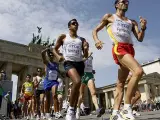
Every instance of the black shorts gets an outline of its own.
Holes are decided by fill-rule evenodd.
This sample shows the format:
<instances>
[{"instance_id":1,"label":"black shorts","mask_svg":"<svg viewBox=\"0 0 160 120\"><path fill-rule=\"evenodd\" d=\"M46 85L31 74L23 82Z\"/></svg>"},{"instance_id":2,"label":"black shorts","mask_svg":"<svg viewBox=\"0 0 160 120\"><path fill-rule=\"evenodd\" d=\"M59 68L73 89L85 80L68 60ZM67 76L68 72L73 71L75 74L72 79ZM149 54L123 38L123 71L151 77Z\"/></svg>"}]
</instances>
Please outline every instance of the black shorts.
<instances>
[{"instance_id":1,"label":"black shorts","mask_svg":"<svg viewBox=\"0 0 160 120\"><path fill-rule=\"evenodd\" d=\"M69 61L65 61L64 64L64 68L67 74L68 71L69 70L73 68L75 68L80 76L81 78L84 74L84 70L85 66L83 61L77 62ZM67 75L67 76L68 76L69 75Z\"/></svg>"},{"instance_id":2,"label":"black shorts","mask_svg":"<svg viewBox=\"0 0 160 120\"><path fill-rule=\"evenodd\" d=\"M39 97L41 95L39 94L44 94L46 92L43 90L36 90L36 97Z\"/></svg>"}]
</instances>

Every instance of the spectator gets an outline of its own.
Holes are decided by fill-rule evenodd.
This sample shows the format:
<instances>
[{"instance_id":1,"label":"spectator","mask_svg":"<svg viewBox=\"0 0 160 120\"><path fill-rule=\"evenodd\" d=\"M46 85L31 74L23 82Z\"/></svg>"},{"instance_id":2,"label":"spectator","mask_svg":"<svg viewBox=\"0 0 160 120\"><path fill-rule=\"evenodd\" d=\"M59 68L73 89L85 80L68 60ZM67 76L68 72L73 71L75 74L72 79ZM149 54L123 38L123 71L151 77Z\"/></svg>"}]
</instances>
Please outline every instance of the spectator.
<instances>
[{"instance_id":1,"label":"spectator","mask_svg":"<svg viewBox=\"0 0 160 120\"><path fill-rule=\"evenodd\" d=\"M11 93L9 90L6 95L4 97L7 102L7 115L10 119L11 118L11 114L12 106L12 102L10 97Z\"/></svg>"},{"instance_id":2,"label":"spectator","mask_svg":"<svg viewBox=\"0 0 160 120\"><path fill-rule=\"evenodd\" d=\"M4 92L1 81L0 79L0 109L1 107L3 95L3 90Z\"/></svg>"},{"instance_id":3,"label":"spectator","mask_svg":"<svg viewBox=\"0 0 160 120\"><path fill-rule=\"evenodd\" d=\"M0 75L0 80L6 80L6 72L3 70L1 70Z\"/></svg>"}]
</instances>

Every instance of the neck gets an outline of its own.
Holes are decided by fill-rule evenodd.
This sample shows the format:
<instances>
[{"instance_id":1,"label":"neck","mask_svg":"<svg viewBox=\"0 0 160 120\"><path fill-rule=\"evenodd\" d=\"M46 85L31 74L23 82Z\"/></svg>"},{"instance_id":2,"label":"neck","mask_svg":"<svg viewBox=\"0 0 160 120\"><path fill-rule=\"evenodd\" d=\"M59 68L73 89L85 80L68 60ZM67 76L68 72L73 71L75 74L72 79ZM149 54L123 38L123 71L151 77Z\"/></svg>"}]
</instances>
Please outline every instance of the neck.
<instances>
[{"instance_id":1,"label":"neck","mask_svg":"<svg viewBox=\"0 0 160 120\"><path fill-rule=\"evenodd\" d=\"M43 75L36 75L40 77Z\"/></svg>"},{"instance_id":2,"label":"neck","mask_svg":"<svg viewBox=\"0 0 160 120\"><path fill-rule=\"evenodd\" d=\"M77 32L73 31L70 30L69 33L70 37L75 38L77 37Z\"/></svg>"},{"instance_id":3,"label":"neck","mask_svg":"<svg viewBox=\"0 0 160 120\"><path fill-rule=\"evenodd\" d=\"M125 17L125 12L123 10L117 9L116 14L117 15L120 17Z\"/></svg>"}]
</instances>

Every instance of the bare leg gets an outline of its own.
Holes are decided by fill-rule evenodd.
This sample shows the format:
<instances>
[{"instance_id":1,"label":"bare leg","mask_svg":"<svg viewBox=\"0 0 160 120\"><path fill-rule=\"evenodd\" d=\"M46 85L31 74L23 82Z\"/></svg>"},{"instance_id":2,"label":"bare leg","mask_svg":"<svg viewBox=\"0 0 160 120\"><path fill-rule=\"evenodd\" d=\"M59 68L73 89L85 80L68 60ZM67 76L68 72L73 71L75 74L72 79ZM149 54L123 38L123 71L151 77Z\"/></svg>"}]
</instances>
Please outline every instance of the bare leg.
<instances>
[{"instance_id":1,"label":"bare leg","mask_svg":"<svg viewBox=\"0 0 160 120\"><path fill-rule=\"evenodd\" d=\"M24 117L28 116L27 115L27 100L24 101L23 109Z\"/></svg>"},{"instance_id":2,"label":"bare leg","mask_svg":"<svg viewBox=\"0 0 160 120\"><path fill-rule=\"evenodd\" d=\"M125 104L131 104L131 100L134 88L138 85L138 83L141 78L143 73L143 69L142 68L139 64L130 54L127 54L123 56L117 56L119 60L120 63L131 71L132 75L131 79L128 84L127 90L125 98Z\"/></svg>"},{"instance_id":3,"label":"bare leg","mask_svg":"<svg viewBox=\"0 0 160 120\"><path fill-rule=\"evenodd\" d=\"M82 83L81 82L81 86L79 91L80 91L79 97L78 101L77 108L80 108L80 106L82 102L84 94L84 89L85 91L86 85Z\"/></svg>"},{"instance_id":4,"label":"bare leg","mask_svg":"<svg viewBox=\"0 0 160 120\"><path fill-rule=\"evenodd\" d=\"M97 111L99 108L98 103L96 95L96 89L95 84L93 80L89 80L88 83L88 87L90 91L93 103Z\"/></svg>"},{"instance_id":5,"label":"bare leg","mask_svg":"<svg viewBox=\"0 0 160 120\"><path fill-rule=\"evenodd\" d=\"M57 88L57 86L53 86L52 89L52 94L54 105L54 110L55 114L57 112L59 112L59 105L57 96L56 92Z\"/></svg>"},{"instance_id":6,"label":"bare leg","mask_svg":"<svg viewBox=\"0 0 160 120\"><path fill-rule=\"evenodd\" d=\"M132 106L141 98L141 96L140 92L137 87L135 94L132 98L131 102Z\"/></svg>"},{"instance_id":7,"label":"bare leg","mask_svg":"<svg viewBox=\"0 0 160 120\"><path fill-rule=\"evenodd\" d=\"M36 105L37 107L36 102L36 98L33 94L32 99L32 107L31 105L32 109L32 114L34 115L36 113L37 113Z\"/></svg>"},{"instance_id":8,"label":"bare leg","mask_svg":"<svg viewBox=\"0 0 160 120\"><path fill-rule=\"evenodd\" d=\"M40 101L40 96L36 96L35 101L36 99L36 114L39 115L39 110L40 106L39 108L40 104L40 103L39 99Z\"/></svg>"},{"instance_id":9,"label":"bare leg","mask_svg":"<svg viewBox=\"0 0 160 120\"><path fill-rule=\"evenodd\" d=\"M28 103L28 115L30 115L31 117L32 109L32 100L29 100Z\"/></svg>"},{"instance_id":10,"label":"bare leg","mask_svg":"<svg viewBox=\"0 0 160 120\"><path fill-rule=\"evenodd\" d=\"M59 108L59 111L63 110L62 109L63 99L63 95L59 94L58 95Z\"/></svg>"},{"instance_id":11,"label":"bare leg","mask_svg":"<svg viewBox=\"0 0 160 120\"><path fill-rule=\"evenodd\" d=\"M50 91L46 91L45 94L45 99L46 97L45 104L45 113L50 113Z\"/></svg>"},{"instance_id":12,"label":"bare leg","mask_svg":"<svg viewBox=\"0 0 160 120\"><path fill-rule=\"evenodd\" d=\"M43 113L44 116L44 94L40 94L40 104L41 108L40 106L41 110L41 115Z\"/></svg>"},{"instance_id":13,"label":"bare leg","mask_svg":"<svg viewBox=\"0 0 160 120\"><path fill-rule=\"evenodd\" d=\"M116 93L114 97L114 110L119 110L120 108L121 103L123 98L124 92L124 87L126 79L128 75L129 71L128 69L122 66L120 66L120 68L118 70L118 77L116 89Z\"/></svg>"},{"instance_id":14,"label":"bare leg","mask_svg":"<svg viewBox=\"0 0 160 120\"><path fill-rule=\"evenodd\" d=\"M75 107L76 102L77 103L79 95L79 90L81 83L81 79L78 73L77 74L77 70L74 68L73 68L69 70L68 73L69 76L73 82L72 90L70 91L72 91L70 97L70 107Z\"/></svg>"}]
</instances>

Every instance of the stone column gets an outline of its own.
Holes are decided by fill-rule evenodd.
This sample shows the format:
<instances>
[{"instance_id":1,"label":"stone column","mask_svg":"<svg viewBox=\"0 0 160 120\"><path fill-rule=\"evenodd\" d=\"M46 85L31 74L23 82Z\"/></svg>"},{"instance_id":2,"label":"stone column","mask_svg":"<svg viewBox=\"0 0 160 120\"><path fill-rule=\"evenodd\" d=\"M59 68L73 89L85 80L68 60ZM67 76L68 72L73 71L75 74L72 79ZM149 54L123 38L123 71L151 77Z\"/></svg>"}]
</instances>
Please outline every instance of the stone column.
<instances>
[{"instance_id":1,"label":"stone column","mask_svg":"<svg viewBox=\"0 0 160 120\"><path fill-rule=\"evenodd\" d=\"M99 107L101 105L100 100L100 93L97 93L97 97L99 97L97 99Z\"/></svg>"},{"instance_id":2,"label":"stone column","mask_svg":"<svg viewBox=\"0 0 160 120\"><path fill-rule=\"evenodd\" d=\"M151 85L151 93L153 100L155 98L156 94L156 86L152 84Z\"/></svg>"},{"instance_id":3,"label":"stone column","mask_svg":"<svg viewBox=\"0 0 160 120\"><path fill-rule=\"evenodd\" d=\"M108 92L105 92L105 96L106 108L107 109L111 106L110 103L109 99Z\"/></svg>"},{"instance_id":4,"label":"stone column","mask_svg":"<svg viewBox=\"0 0 160 120\"><path fill-rule=\"evenodd\" d=\"M144 88L146 95L146 100L150 99L150 86L148 84L144 84Z\"/></svg>"},{"instance_id":5,"label":"stone column","mask_svg":"<svg viewBox=\"0 0 160 120\"><path fill-rule=\"evenodd\" d=\"M18 77L17 86L17 94L16 94L18 98L20 91L21 93L21 89L23 82L22 78L23 80L22 75L22 73L18 73Z\"/></svg>"},{"instance_id":6,"label":"stone column","mask_svg":"<svg viewBox=\"0 0 160 120\"><path fill-rule=\"evenodd\" d=\"M7 80L11 80L12 76L12 63L8 62L6 63L2 66L2 68L6 73L6 78Z\"/></svg>"},{"instance_id":7,"label":"stone column","mask_svg":"<svg viewBox=\"0 0 160 120\"><path fill-rule=\"evenodd\" d=\"M158 87L158 94L160 97L160 84Z\"/></svg>"}]
</instances>

